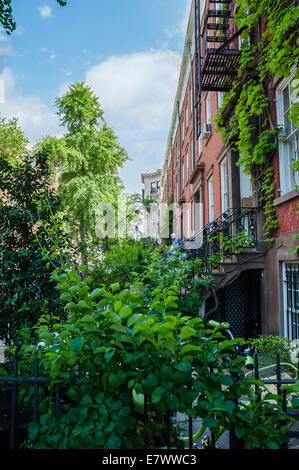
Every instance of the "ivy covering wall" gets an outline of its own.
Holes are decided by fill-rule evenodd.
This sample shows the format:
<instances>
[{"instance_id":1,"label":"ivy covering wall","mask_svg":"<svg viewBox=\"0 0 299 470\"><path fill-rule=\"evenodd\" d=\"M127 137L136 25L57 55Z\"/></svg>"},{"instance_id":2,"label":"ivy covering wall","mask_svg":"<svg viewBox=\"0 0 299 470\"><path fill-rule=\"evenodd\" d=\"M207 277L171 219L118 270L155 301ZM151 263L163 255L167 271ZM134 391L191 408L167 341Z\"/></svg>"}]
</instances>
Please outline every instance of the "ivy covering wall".
<instances>
[{"instance_id":1,"label":"ivy covering wall","mask_svg":"<svg viewBox=\"0 0 299 470\"><path fill-rule=\"evenodd\" d=\"M215 121L225 143L230 143L232 150L240 152L239 164L244 165L244 170L247 174L251 174L255 182L259 201L263 206L266 219L264 231L266 241L270 242L274 241L274 235L279 226L274 203L275 188L273 158L278 145L278 135L281 129L273 124L273 108L275 104L271 95L273 88L273 79L290 76L298 64L299 41L297 33L298 29L299 7L297 1L267 0L236 0L237 8L235 16L235 22L238 29L245 28L241 36L242 40L239 75L230 92L226 93L223 103L219 110ZM292 105L289 117L298 128L299 118L299 102ZM293 82L293 90L298 96L299 84L299 74L297 68ZM299 167L297 162L292 170L298 171Z\"/></svg>"}]
</instances>

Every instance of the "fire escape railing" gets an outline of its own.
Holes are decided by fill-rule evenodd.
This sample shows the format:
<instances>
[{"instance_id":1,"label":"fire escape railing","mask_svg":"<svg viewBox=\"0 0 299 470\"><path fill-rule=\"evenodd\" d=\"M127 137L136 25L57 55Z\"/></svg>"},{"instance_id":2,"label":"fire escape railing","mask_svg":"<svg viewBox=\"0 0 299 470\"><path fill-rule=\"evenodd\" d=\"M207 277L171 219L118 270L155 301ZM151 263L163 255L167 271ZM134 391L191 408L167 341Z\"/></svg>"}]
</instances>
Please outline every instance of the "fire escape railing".
<instances>
[{"instance_id":1,"label":"fire escape railing","mask_svg":"<svg viewBox=\"0 0 299 470\"><path fill-rule=\"evenodd\" d=\"M242 207L230 209L224 212L214 220L206 225L190 239L183 242L180 246L180 251L186 253L189 260L202 259L203 271L211 273L212 267L210 259L213 255L222 258L228 262L232 261L234 255L234 251L232 247L223 242L226 240L231 240L241 234L245 235L245 240L243 248L256 248L258 243L257 228L257 215L259 208L255 207L250 208Z\"/></svg>"},{"instance_id":2,"label":"fire escape railing","mask_svg":"<svg viewBox=\"0 0 299 470\"><path fill-rule=\"evenodd\" d=\"M203 15L204 20L202 22L200 0L195 0L195 65L196 69L195 76L195 89L196 97L195 101L197 121L197 137L198 139L201 131L201 96L203 91L229 91L237 78L240 61L240 54L238 41L238 37L244 28L237 30L234 22L232 0L207 0L205 9Z\"/></svg>"}]
</instances>

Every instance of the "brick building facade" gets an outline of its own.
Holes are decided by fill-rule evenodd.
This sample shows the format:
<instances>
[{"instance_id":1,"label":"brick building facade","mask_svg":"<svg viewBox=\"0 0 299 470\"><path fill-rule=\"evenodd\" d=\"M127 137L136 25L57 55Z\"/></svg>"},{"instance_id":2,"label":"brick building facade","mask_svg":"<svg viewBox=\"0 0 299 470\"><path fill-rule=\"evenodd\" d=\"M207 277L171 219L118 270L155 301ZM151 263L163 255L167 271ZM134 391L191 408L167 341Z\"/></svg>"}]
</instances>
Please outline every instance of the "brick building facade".
<instances>
[{"instance_id":1,"label":"brick building facade","mask_svg":"<svg viewBox=\"0 0 299 470\"><path fill-rule=\"evenodd\" d=\"M289 164L298 158L298 132L288 120L288 107L292 99L290 86L293 76L283 80L274 76L269 82L267 93L271 98L273 123L287 126L290 134L289 141L281 139L274 157L275 205L279 224L274 243L265 243L263 234L264 216L256 182L237 165L240 155L224 143L213 122L224 95L237 77L239 50L241 40L232 18L236 7L234 1L193 0L187 31L180 75L174 106L161 180L162 202L167 203L172 196L176 206L175 230L184 239L194 239L185 245L191 249L200 234L229 220L233 224L241 225L249 231L254 230L256 241L254 248L245 250L242 256L235 257L228 266L224 264L220 272L215 272L215 281L220 302L218 318L229 320L235 327L235 333L245 336L255 336L261 333L282 334L292 339L299 338L299 267L297 255L289 251L297 245L293 237L298 230L298 215L296 215L299 183ZM215 49L226 46L213 34L217 27L219 18L225 18L227 36L231 38L226 47L226 67L217 64ZM211 307L212 301L209 290L204 296L206 310ZM257 41L254 31L248 41ZM230 74L224 71L230 66Z\"/></svg>"}]
</instances>

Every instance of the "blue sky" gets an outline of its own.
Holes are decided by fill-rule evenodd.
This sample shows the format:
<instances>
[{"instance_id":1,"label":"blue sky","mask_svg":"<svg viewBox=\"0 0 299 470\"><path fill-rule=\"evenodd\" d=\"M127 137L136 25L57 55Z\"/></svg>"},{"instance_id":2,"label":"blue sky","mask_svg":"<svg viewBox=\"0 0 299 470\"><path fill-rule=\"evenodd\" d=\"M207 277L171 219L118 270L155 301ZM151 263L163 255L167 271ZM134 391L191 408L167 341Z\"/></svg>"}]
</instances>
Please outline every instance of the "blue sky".
<instances>
[{"instance_id":1,"label":"blue sky","mask_svg":"<svg viewBox=\"0 0 299 470\"><path fill-rule=\"evenodd\" d=\"M0 105L0 115L8 117L17 116L30 141L34 143L46 135L63 135L63 129L59 125L53 104L56 96L64 93L70 84L76 81L86 81L100 98L108 124L113 127L119 138L120 144L128 150L131 160L120 173L129 192L140 191L140 172L161 166L163 159L176 89L187 21L191 0L77 0L69 0L69 4L62 8L53 0L13 0L14 14L18 27L10 38L0 31L0 78L5 82L5 99Z\"/></svg>"}]
</instances>

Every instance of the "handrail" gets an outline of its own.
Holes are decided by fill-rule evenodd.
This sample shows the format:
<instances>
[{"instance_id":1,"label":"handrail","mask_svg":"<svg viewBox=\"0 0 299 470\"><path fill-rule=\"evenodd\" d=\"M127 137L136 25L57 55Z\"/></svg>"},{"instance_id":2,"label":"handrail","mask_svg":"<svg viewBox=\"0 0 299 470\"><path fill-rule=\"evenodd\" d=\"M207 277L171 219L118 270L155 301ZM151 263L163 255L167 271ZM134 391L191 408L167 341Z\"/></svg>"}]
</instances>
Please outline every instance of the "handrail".
<instances>
[{"instance_id":1,"label":"handrail","mask_svg":"<svg viewBox=\"0 0 299 470\"><path fill-rule=\"evenodd\" d=\"M209 229L213 228L215 233L218 226L217 224L219 220L224 219L229 220L230 214L234 215L234 212L239 211L242 212L230 221L230 225L236 221L241 219L250 213L259 211L260 207L241 207L237 208L231 208L227 210L222 213L212 221L203 226L202 229L195 233L190 239L184 240L180 246L182 249L186 243L189 243L194 241L207 230L212 236L213 231Z\"/></svg>"}]
</instances>

